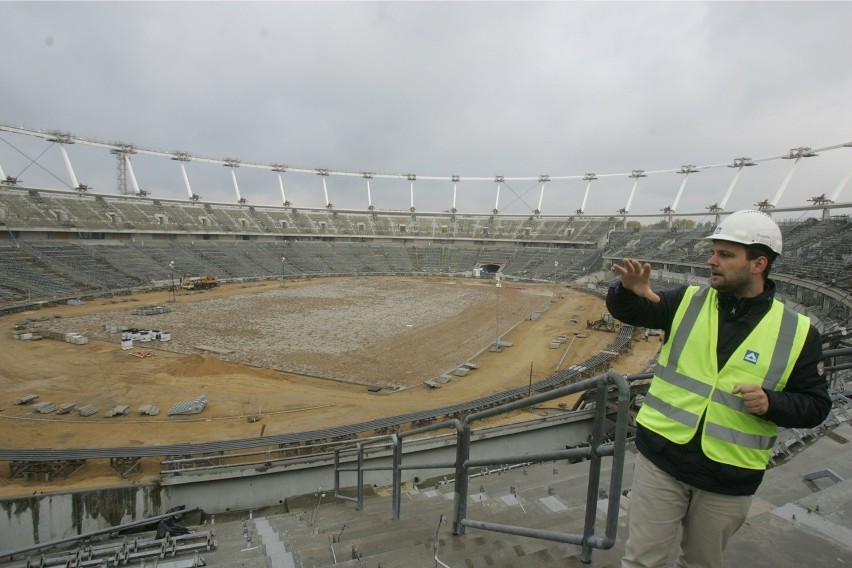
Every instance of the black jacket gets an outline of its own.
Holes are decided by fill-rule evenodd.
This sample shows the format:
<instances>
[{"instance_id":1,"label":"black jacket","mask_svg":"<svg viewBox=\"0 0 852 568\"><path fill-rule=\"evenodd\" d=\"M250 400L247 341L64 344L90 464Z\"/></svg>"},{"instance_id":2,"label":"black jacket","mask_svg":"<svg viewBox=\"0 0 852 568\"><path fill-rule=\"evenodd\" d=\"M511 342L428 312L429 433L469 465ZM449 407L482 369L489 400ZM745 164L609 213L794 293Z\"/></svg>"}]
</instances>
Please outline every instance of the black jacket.
<instances>
[{"instance_id":1,"label":"black jacket","mask_svg":"<svg viewBox=\"0 0 852 568\"><path fill-rule=\"evenodd\" d=\"M682 445L673 443L640 425L637 429L637 449L657 466L680 481L703 490L732 495L753 495L762 481L765 472L721 464L706 457L701 448L700 436L701 428L691 441ZM769 399L769 410L763 417L780 427L807 428L818 426L826 417L831 407L826 380L821 371L822 352L821 335L812 325L801 352L783 391L766 391ZM755 298L735 298L732 294L722 293L718 295L719 318L717 354L719 369L723 367L730 356L769 310L775 293L775 283L771 280L767 280L764 292ZM631 325L664 330L666 342L670 336L672 321L686 290L684 286L658 293L662 301L655 304L622 288L619 280L609 288L606 304L613 317Z\"/></svg>"}]
</instances>

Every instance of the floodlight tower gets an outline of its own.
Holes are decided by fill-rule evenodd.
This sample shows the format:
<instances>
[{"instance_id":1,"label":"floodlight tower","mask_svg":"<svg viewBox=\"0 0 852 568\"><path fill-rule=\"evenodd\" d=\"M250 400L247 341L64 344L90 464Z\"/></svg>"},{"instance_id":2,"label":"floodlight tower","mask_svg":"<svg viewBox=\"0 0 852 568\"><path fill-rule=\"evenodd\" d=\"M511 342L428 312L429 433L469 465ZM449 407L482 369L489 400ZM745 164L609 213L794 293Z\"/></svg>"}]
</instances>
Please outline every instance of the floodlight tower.
<instances>
[{"instance_id":1,"label":"floodlight tower","mask_svg":"<svg viewBox=\"0 0 852 568\"><path fill-rule=\"evenodd\" d=\"M192 192L185 166L185 163L191 161L191 155L185 152L177 151L172 153L171 159L178 162L188 197L192 201L198 201L201 197Z\"/></svg>"},{"instance_id":2,"label":"floodlight tower","mask_svg":"<svg viewBox=\"0 0 852 568\"><path fill-rule=\"evenodd\" d=\"M317 169L316 171L317 175L321 176L322 180L323 187L325 200L325 207L329 209L333 209L333 205L330 201L328 195L326 179L330 174L328 169Z\"/></svg>"},{"instance_id":3,"label":"floodlight tower","mask_svg":"<svg viewBox=\"0 0 852 568\"><path fill-rule=\"evenodd\" d=\"M127 195L141 195L142 191L140 189L134 172L131 164L130 155L136 153L135 148L129 144L119 144L114 148L109 151L116 156L117 164L117 190L120 194ZM128 176L130 178L131 188L129 189L127 183Z\"/></svg>"},{"instance_id":4,"label":"floodlight tower","mask_svg":"<svg viewBox=\"0 0 852 568\"><path fill-rule=\"evenodd\" d=\"M223 161L223 166L230 168L231 177L237 199L237 203L242 204L247 203L247 200L241 196L235 172L236 169L239 168L241 163L239 159L233 158L225 158Z\"/></svg>"},{"instance_id":5,"label":"floodlight tower","mask_svg":"<svg viewBox=\"0 0 852 568\"><path fill-rule=\"evenodd\" d=\"M587 184L583 200L580 208L576 210L576 214L582 215L585 210L587 201L590 191L592 181L597 179L596 173L587 172L583 178L587 183Z\"/></svg>"},{"instance_id":6,"label":"floodlight tower","mask_svg":"<svg viewBox=\"0 0 852 568\"><path fill-rule=\"evenodd\" d=\"M292 204L286 199L284 188L284 185L282 175L286 170L286 166L278 164L273 164L272 171L277 173L278 177L279 185L282 197L282 202L284 207L288 207Z\"/></svg>"},{"instance_id":7,"label":"floodlight tower","mask_svg":"<svg viewBox=\"0 0 852 568\"><path fill-rule=\"evenodd\" d=\"M769 203L772 208L777 207L779 201L790 182L802 158L813 157L818 155L809 147L800 147L798 148L790 149L789 154L781 158L786 159L792 159L794 162L778 190Z\"/></svg>"},{"instance_id":8,"label":"floodlight tower","mask_svg":"<svg viewBox=\"0 0 852 568\"><path fill-rule=\"evenodd\" d=\"M373 212L374 208L371 198L371 184L370 180L373 179L374 175L372 172L362 172L362 176L365 180L366 178L367 186L368 210Z\"/></svg>"},{"instance_id":9,"label":"floodlight tower","mask_svg":"<svg viewBox=\"0 0 852 568\"><path fill-rule=\"evenodd\" d=\"M550 181L550 175L540 175L537 182L541 183L541 187L539 200L537 208L532 213L537 216L541 214L542 205L543 201L543 197L546 184Z\"/></svg>"},{"instance_id":10,"label":"floodlight tower","mask_svg":"<svg viewBox=\"0 0 852 568\"><path fill-rule=\"evenodd\" d=\"M496 197L495 206L492 212L495 215L499 213L499 201L501 185L505 182L505 177L501 175L497 175L494 180L497 184Z\"/></svg>"}]
</instances>

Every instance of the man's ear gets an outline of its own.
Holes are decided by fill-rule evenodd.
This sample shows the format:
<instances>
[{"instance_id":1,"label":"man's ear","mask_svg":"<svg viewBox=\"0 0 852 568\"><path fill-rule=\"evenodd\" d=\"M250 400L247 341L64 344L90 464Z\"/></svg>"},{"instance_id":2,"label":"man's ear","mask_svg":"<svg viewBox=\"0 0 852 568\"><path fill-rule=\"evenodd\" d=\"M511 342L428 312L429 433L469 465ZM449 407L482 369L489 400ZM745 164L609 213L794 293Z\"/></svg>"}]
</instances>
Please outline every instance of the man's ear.
<instances>
[{"instance_id":1,"label":"man's ear","mask_svg":"<svg viewBox=\"0 0 852 568\"><path fill-rule=\"evenodd\" d=\"M766 270L769 264L768 258L765 256L759 256L753 261L755 262L753 272L756 273L764 273Z\"/></svg>"}]
</instances>

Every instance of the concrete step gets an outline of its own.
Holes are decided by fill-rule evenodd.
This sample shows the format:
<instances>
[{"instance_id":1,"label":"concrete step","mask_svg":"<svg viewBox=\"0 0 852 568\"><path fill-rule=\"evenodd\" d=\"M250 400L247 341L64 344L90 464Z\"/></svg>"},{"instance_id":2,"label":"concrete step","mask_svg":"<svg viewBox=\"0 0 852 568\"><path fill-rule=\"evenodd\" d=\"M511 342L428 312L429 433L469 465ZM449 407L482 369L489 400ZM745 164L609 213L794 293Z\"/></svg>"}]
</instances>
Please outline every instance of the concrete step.
<instances>
[{"instance_id":1,"label":"concrete step","mask_svg":"<svg viewBox=\"0 0 852 568\"><path fill-rule=\"evenodd\" d=\"M353 555L355 549L366 566L403 567L434 566L434 539L441 517L453 518L454 485L440 480L435 484L425 484L419 489L411 488L403 494L400 519L391 519L391 498L385 490L366 497L363 511L355 511L353 503L321 504L313 513L270 516L270 521L290 542L303 568L360 565ZM468 518L490 522L581 534L584 521L588 474L588 464L549 463L492 473L471 479ZM471 529L461 536L452 536L450 523L444 523L439 530L439 558L454 567L497 566L546 566L555 561L570 566L574 560L579 564L580 547ZM597 534L603 534L605 513L599 509ZM602 475L608 489L608 471ZM308 518L313 519L314 527L307 527Z\"/></svg>"},{"instance_id":2,"label":"concrete step","mask_svg":"<svg viewBox=\"0 0 852 568\"><path fill-rule=\"evenodd\" d=\"M217 543L217 549L214 554L203 555L208 565L234 566L249 568L267 568L266 556L256 533L252 522L247 518L243 520L234 520L222 522L216 522L203 528L214 530ZM243 527L244 521L246 529L245 534ZM251 542L247 542L247 537L251 538Z\"/></svg>"},{"instance_id":3,"label":"concrete step","mask_svg":"<svg viewBox=\"0 0 852 568\"><path fill-rule=\"evenodd\" d=\"M254 524L265 555L270 568L296 568L294 556L279 534L270 524L266 517L254 518Z\"/></svg>"}]
</instances>

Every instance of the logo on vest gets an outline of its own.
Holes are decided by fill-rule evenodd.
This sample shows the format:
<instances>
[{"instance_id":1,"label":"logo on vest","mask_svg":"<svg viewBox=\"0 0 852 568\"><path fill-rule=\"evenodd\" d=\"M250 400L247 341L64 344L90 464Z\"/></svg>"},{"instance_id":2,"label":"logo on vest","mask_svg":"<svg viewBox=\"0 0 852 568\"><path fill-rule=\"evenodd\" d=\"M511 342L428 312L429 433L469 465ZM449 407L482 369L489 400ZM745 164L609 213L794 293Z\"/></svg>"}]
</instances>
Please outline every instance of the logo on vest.
<instances>
[{"instance_id":1,"label":"logo on vest","mask_svg":"<svg viewBox=\"0 0 852 568\"><path fill-rule=\"evenodd\" d=\"M756 352L751 350L747 350L743 360L750 363L755 364L757 363L759 357L759 353Z\"/></svg>"}]
</instances>

